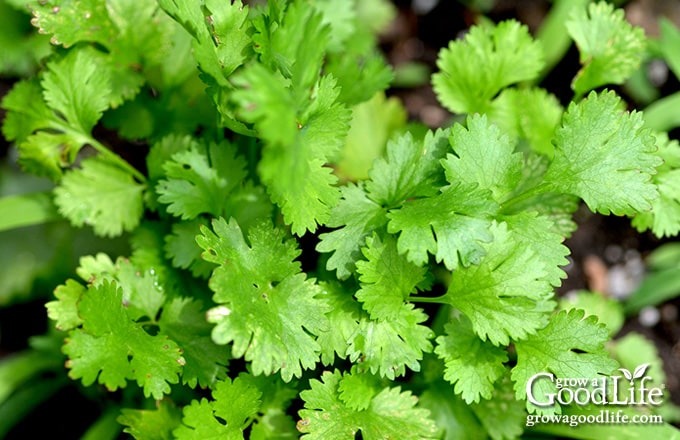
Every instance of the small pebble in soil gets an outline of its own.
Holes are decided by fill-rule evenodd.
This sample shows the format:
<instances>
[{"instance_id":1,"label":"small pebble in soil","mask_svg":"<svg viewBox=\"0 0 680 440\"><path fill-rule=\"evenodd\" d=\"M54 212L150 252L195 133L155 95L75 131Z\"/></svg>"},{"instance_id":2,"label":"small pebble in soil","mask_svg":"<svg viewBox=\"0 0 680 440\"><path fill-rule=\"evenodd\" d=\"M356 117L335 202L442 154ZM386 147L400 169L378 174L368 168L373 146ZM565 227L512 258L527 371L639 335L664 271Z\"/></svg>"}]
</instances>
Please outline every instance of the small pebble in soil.
<instances>
[{"instance_id":1,"label":"small pebble in soil","mask_svg":"<svg viewBox=\"0 0 680 440\"><path fill-rule=\"evenodd\" d=\"M657 308L652 306L648 306L640 310L639 314L638 319L641 325L649 328L654 326L659 323L660 317L660 313Z\"/></svg>"}]
</instances>

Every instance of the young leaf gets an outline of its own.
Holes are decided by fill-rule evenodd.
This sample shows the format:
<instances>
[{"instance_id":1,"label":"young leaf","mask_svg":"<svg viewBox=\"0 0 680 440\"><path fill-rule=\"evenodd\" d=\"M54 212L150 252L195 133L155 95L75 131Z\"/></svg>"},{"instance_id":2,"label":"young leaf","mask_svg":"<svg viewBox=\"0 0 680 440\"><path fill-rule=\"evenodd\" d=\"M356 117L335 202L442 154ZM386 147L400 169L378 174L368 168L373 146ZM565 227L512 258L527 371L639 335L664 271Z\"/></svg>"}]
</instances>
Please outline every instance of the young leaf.
<instances>
[{"instance_id":1,"label":"young leaf","mask_svg":"<svg viewBox=\"0 0 680 440\"><path fill-rule=\"evenodd\" d=\"M340 201L331 211L327 226L339 228L331 232L319 234L320 241L316 248L317 251L326 253L333 252L325 265L328 270L337 270L337 279L347 279L355 269L355 264L361 257L360 249L365 243L366 238L373 232L384 226L387 222L386 211L369 198L361 184L357 185L351 183L341 188L342 197Z\"/></svg>"},{"instance_id":2,"label":"young leaf","mask_svg":"<svg viewBox=\"0 0 680 440\"><path fill-rule=\"evenodd\" d=\"M197 148L179 152L173 155L171 160L166 162L163 167L167 178L160 181L155 189L159 195L158 202L168 205L168 212L185 220L191 220L202 214L210 214L215 217L222 215L228 198L234 190L246 176L245 168L246 164L242 157L238 156L234 147L225 141L219 144L211 143L201 151Z\"/></svg>"},{"instance_id":3,"label":"young leaf","mask_svg":"<svg viewBox=\"0 0 680 440\"><path fill-rule=\"evenodd\" d=\"M62 169L74 161L79 150L86 144L91 142L91 130L109 106L110 85L111 79L109 70L102 65L94 50L84 48L71 51L62 59L48 63L48 69L44 74L40 86L34 81L22 81L3 99L2 107L8 110L8 115L3 124L3 132L8 139L18 141L20 156L19 161L26 170L34 174L47 176L56 181L61 177Z\"/></svg>"},{"instance_id":4,"label":"young leaf","mask_svg":"<svg viewBox=\"0 0 680 440\"><path fill-rule=\"evenodd\" d=\"M159 330L176 342L181 349L185 363L182 374L182 382L193 388L198 385L204 388L212 387L219 381L226 377L229 354L225 348L217 345L211 340L211 331L212 327L205 319L205 313L201 302L186 298L175 298L165 304L158 322Z\"/></svg>"},{"instance_id":5,"label":"young leaf","mask_svg":"<svg viewBox=\"0 0 680 440\"><path fill-rule=\"evenodd\" d=\"M443 300L457 308L468 317L476 334L483 340L488 340L495 345L507 345L511 339L522 339L534 333L548 322L549 317L548 313L554 309L555 303L550 300L552 293L551 285L546 281L547 275L546 267L533 250L522 242L519 236L504 224L494 224L491 230L495 239L483 248L486 254L477 265L471 266L465 270L454 271L446 294Z\"/></svg>"},{"instance_id":6,"label":"young leaf","mask_svg":"<svg viewBox=\"0 0 680 440\"><path fill-rule=\"evenodd\" d=\"M484 253L483 243L489 243L493 237L490 231L492 216L497 212L497 206L488 190L479 189L476 184L454 183L443 188L441 193L434 196L406 202L400 209L390 211L388 229L389 233L400 233L397 244L400 253L406 253L408 260L420 266L428 261L428 252L435 256L438 262L443 261L448 269L453 270L460 266L467 267L473 264L478 264Z\"/></svg>"},{"instance_id":7,"label":"young leaf","mask_svg":"<svg viewBox=\"0 0 680 440\"><path fill-rule=\"evenodd\" d=\"M215 293L213 300L220 305L208 311L208 321L217 324L212 333L213 340L220 345L233 342L232 353L235 358L245 356L245 361L252 361L253 374L272 374L280 371L284 381L290 381L293 376L300 377L303 368L308 369L314 367L319 358L320 347L314 336L326 328L328 321L325 315L329 308L322 297L323 290L313 281L300 272L300 264L293 261L300 253L293 240L287 238L282 231L264 223L250 229L247 243L236 221L232 219L228 223L222 218L213 221L214 232L205 227L201 228L202 235L197 237L198 244L205 250L203 257L208 261L219 264L210 279L210 287Z\"/></svg>"},{"instance_id":8,"label":"young leaf","mask_svg":"<svg viewBox=\"0 0 680 440\"><path fill-rule=\"evenodd\" d=\"M590 3L587 10L579 8L575 10L571 18L566 24L567 30L578 46L582 68L574 79L572 87L578 95L583 95L588 91L607 84L622 84L639 67L643 57L646 44L644 30L639 27L634 27L626 21L623 9L615 9L612 4L601 1L597 3Z\"/></svg>"},{"instance_id":9,"label":"young leaf","mask_svg":"<svg viewBox=\"0 0 680 440\"><path fill-rule=\"evenodd\" d=\"M439 188L446 183L441 165L438 161L445 156L449 146L447 138L449 134L448 130L438 130L434 132L428 132L423 140L417 140L409 133L389 142L386 148L386 157L376 160L369 174L370 179L366 184L366 188L371 199L384 207L392 208L400 205L409 198L435 195Z\"/></svg>"},{"instance_id":10,"label":"young leaf","mask_svg":"<svg viewBox=\"0 0 680 440\"><path fill-rule=\"evenodd\" d=\"M470 321L463 317L463 319L450 321L445 328L446 334L437 338L437 346L434 352L446 362L446 369L444 373L444 379L455 385L455 392L461 395L467 404L480 401L480 397L484 399L490 399L494 390L494 384L506 371L504 364L509 359L504 348L495 346L488 342L482 341L472 330Z\"/></svg>"},{"instance_id":11,"label":"young leaf","mask_svg":"<svg viewBox=\"0 0 680 440\"><path fill-rule=\"evenodd\" d=\"M398 313L389 320L374 320L365 315L360 320L358 330L348 342L349 346L347 350L350 360L354 362L361 358L363 366L370 372L392 380L396 377L404 375L407 367L414 371L420 371L420 361L425 353L432 351L432 345L430 341L434 335L431 329L423 324L428 318L422 309L414 309L413 304L402 304Z\"/></svg>"},{"instance_id":12,"label":"young leaf","mask_svg":"<svg viewBox=\"0 0 680 440\"><path fill-rule=\"evenodd\" d=\"M642 115L636 112L628 113L622 112L620 99L614 92L592 93L580 103L572 103L564 116L562 126L557 129L555 156L545 176L545 181L553 190L580 196L591 210L606 214L626 215L650 209L652 201L658 196L655 186L651 181L651 176L662 162L655 154L654 138L643 126Z\"/></svg>"},{"instance_id":13,"label":"young leaf","mask_svg":"<svg viewBox=\"0 0 680 440\"><path fill-rule=\"evenodd\" d=\"M415 265L407 260L405 256L398 254L396 240L393 236L387 236L383 241L375 234L367 240L367 247L362 250L367 260L357 261L357 269L360 275L361 288L356 294L357 299L362 302L365 310L369 312L372 319L387 320L393 320L399 316L402 306L410 294L416 292L416 287L424 278L427 269Z\"/></svg>"},{"instance_id":14,"label":"young leaf","mask_svg":"<svg viewBox=\"0 0 680 440\"><path fill-rule=\"evenodd\" d=\"M518 82L534 79L543 68L543 57L541 45L532 39L527 27L514 20L508 20L493 26L473 26L464 39L452 41L447 48L440 50L437 62L440 72L433 75L432 82L439 101L453 113L483 113L489 109L490 102L501 89Z\"/></svg>"},{"instance_id":15,"label":"young leaf","mask_svg":"<svg viewBox=\"0 0 680 440\"><path fill-rule=\"evenodd\" d=\"M56 329L63 331L67 331L79 326L82 324L82 319L78 314L77 305L86 290L81 284L69 278L65 284L59 286L55 289L54 294L57 299L46 304L47 311L49 318L56 322Z\"/></svg>"},{"instance_id":16,"label":"young leaf","mask_svg":"<svg viewBox=\"0 0 680 440\"><path fill-rule=\"evenodd\" d=\"M241 377L237 377L233 382L228 378L217 383L212 392L213 401L204 398L199 401L193 400L190 405L186 406L183 411L182 424L172 432L178 440L189 439L207 439L211 438L238 439L244 439L243 433L259 410L261 405L261 392Z\"/></svg>"},{"instance_id":17,"label":"young leaf","mask_svg":"<svg viewBox=\"0 0 680 440\"><path fill-rule=\"evenodd\" d=\"M55 196L55 201L60 213L70 220L73 225L80 227L85 224L92 225L95 233L102 236L118 236L124 231L130 231L138 225L143 212L143 195L144 186L136 182L132 175L106 159L97 156L83 160L80 169L71 170L65 174L60 185L54 190Z\"/></svg>"},{"instance_id":18,"label":"young leaf","mask_svg":"<svg viewBox=\"0 0 680 440\"><path fill-rule=\"evenodd\" d=\"M363 439L369 440L389 438L397 438L406 440L435 439L436 427L429 417L429 411L415 407L417 398L407 391L402 393L399 388L385 388L371 399L367 409L357 410L350 407L341 400L339 388L341 382L345 376L336 369L334 373L326 372L322 375L322 382L315 379L310 381L310 389L303 391L301 396L305 403L305 409L298 412L301 418L297 423L298 429L303 433L302 440L323 440L328 439L351 440L356 438L356 434L360 431Z\"/></svg>"},{"instance_id":19,"label":"young leaf","mask_svg":"<svg viewBox=\"0 0 680 440\"><path fill-rule=\"evenodd\" d=\"M158 403L156 409L136 409L124 408L120 410L120 415L117 419L118 423L126 427L122 430L131 435L136 439L152 440L150 439L167 440L172 439L172 431L180 425L181 421L181 413L170 401L164 400Z\"/></svg>"},{"instance_id":20,"label":"young leaf","mask_svg":"<svg viewBox=\"0 0 680 440\"><path fill-rule=\"evenodd\" d=\"M442 162L448 182L462 182L468 184L478 184L480 189L490 190L495 201L499 202L516 187L521 177L522 154L515 152L515 143L508 136L501 133L497 126L491 124L485 115L476 115L467 117L466 127L456 123L451 132L450 141L455 154L449 154Z\"/></svg>"},{"instance_id":21,"label":"young leaf","mask_svg":"<svg viewBox=\"0 0 680 440\"><path fill-rule=\"evenodd\" d=\"M584 310L573 309L553 315L548 325L523 341L517 341L515 345L517 353L517 364L512 371L512 379L515 383L515 391L518 399L524 399L526 395L526 384L530 377L541 372L553 373L557 378L596 378L602 375L610 375L617 367L617 362L610 358L604 347L604 343L608 340L608 332L606 327L598 322L595 316L584 317ZM547 392L554 391L554 385L546 381L534 383L536 396ZM542 410L547 411L554 410L559 411L559 404L555 407ZM537 409L528 402L527 408Z\"/></svg>"},{"instance_id":22,"label":"young leaf","mask_svg":"<svg viewBox=\"0 0 680 440\"><path fill-rule=\"evenodd\" d=\"M114 282L104 282L100 286L88 288L78 305L78 312L83 321L82 328L78 328L70 332L63 349L68 356L67 366L70 370L69 374L72 379L82 379L83 384L87 386L97 381L112 391L126 386L126 380L135 380L143 388L145 396L160 399L170 391L170 385L179 381L179 374L185 362L178 346L164 335L160 334L153 336L147 333L128 316L123 300L123 292Z\"/></svg>"},{"instance_id":23,"label":"young leaf","mask_svg":"<svg viewBox=\"0 0 680 440\"><path fill-rule=\"evenodd\" d=\"M339 200L339 191L334 185L337 179L325 164L340 149L349 128L350 111L336 101L339 91L332 77L322 77L312 91L305 91L310 102L297 104L294 90L288 88L286 80L279 75L269 71L261 65L253 64L241 72L235 82L242 88L233 95L242 109L243 119L254 123L259 135L266 143L258 169L259 174L274 202L281 207L286 223L291 224L294 234L301 235L306 231L315 231L317 224L324 224L328 219L330 210Z\"/></svg>"},{"instance_id":24,"label":"young leaf","mask_svg":"<svg viewBox=\"0 0 680 440\"><path fill-rule=\"evenodd\" d=\"M669 140L667 134L656 134L658 150L656 154L665 162L657 170L657 174L653 175L652 180L658 189L659 198L652 201L652 210L636 213L632 220L632 225L642 232L649 229L658 237L669 237L676 236L680 230L680 146L677 140Z\"/></svg>"}]
</instances>

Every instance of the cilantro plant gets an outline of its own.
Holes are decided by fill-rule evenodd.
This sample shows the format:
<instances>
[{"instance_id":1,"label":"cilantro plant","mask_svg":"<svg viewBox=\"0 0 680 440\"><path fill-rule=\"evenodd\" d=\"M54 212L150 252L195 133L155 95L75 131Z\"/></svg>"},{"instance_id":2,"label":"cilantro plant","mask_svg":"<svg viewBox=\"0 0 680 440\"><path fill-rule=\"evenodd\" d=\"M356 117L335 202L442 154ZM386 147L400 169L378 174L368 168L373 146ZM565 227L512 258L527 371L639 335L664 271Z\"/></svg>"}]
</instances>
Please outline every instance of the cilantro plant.
<instances>
[{"instance_id":1,"label":"cilantro plant","mask_svg":"<svg viewBox=\"0 0 680 440\"><path fill-rule=\"evenodd\" d=\"M563 242L577 227L572 218L581 200L593 212L631 217L635 228L673 237L680 229L677 168L680 146L629 106L615 90L636 72L647 55L648 38L608 3L573 2L563 29L534 36L516 20L479 24L440 51L432 83L440 104L460 117L454 124L434 130L408 127L400 103L384 95L394 77L376 43L394 11L388 2L343 0L244 2L155 0L28 0L32 23L53 45L37 72L18 81L2 100L4 137L18 147L18 162L26 173L48 178L54 186L45 192L1 198L3 230L65 218L73 227L91 229L97 236L116 238L130 247L124 253L83 255L73 276L58 285L46 306L54 331L34 341L32 349L1 364L0 375L12 384L0 396L9 413L21 386L51 370L62 387L66 373L109 407L84 435L88 438L114 438L122 431L137 439L274 438L332 439L519 438L524 432L590 439L619 435L625 427L604 424L581 436L567 426L525 426L527 414L571 414L573 407L536 407L527 400L526 383L536 373L549 372L560 378L597 378L637 366L625 353L643 346L661 381L660 359L644 340L611 341L624 312L600 313L605 307L581 298L575 304L555 298L570 251ZM538 81L562 54L550 51L555 32L565 32L578 47L582 68L572 81L573 99L565 108ZM645 433L661 439L679 435L669 424L645 427ZM569 2L558 2L545 24L552 27ZM654 409L671 420L671 403ZM17 1L0 3L21 17ZM577 409L595 415L599 407Z\"/></svg>"}]
</instances>

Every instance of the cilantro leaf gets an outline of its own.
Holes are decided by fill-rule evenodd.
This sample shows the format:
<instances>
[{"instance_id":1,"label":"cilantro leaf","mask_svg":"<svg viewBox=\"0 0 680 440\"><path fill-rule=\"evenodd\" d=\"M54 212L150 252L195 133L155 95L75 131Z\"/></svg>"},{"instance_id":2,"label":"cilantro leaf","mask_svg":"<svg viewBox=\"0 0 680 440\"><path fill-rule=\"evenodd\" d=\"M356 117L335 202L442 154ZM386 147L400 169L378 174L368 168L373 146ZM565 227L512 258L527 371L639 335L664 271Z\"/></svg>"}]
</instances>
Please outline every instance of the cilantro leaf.
<instances>
[{"instance_id":1,"label":"cilantro leaf","mask_svg":"<svg viewBox=\"0 0 680 440\"><path fill-rule=\"evenodd\" d=\"M231 192L246 178L245 161L242 157L237 155L234 147L225 141L219 144L211 144L201 151L196 148L175 153L170 161L166 161L163 167L167 178L159 181L156 190L159 195L158 202L168 205L168 212L185 220L195 219L199 215L205 213L216 217L223 214L224 209Z\"/></svg>"},{"instance_id":2,"label":"cilantro leaf","mask_svg":"<svg viewBox=\"0 0 680 440\"><path fill-rule=\"evenodd\" d=\"M126 427L122 430L131 435L136 439L153 439L164 440L172 438L172 432L180 423L181 417L181 413L172 403L167 400L158 401L156 409L136 409L124 408L120 410L121 414L117 419L117 422Z\"/></svg>"},{"instance_id":3,"label":"cilantro leaf","mask_svg":"<svg viewBox=\"0 0 680 440\"><path fill-rule=\"evenodd\" d=\"M448 154L446 160L442 161L448 182L478 183L480 189L491 190L494 200L501 202L503 198L517 186L521 176L522 154L514 152L515 144L494 125L490 123L485 115L468 116L466 123L467 129L458 123L453 127L450 137L450 142L454 150L454 154Z\"/></svg>"},{"instance_id":4,"label":"cilantro leaf","mask_svg":"<svg viewBox=\"0 0 680 440\"><path fill-rule=\"evenodd\" d=\"M454 271L446 294L442 299L457 308L468 317L476 334L484 340L488 340L495 345L507 345L511 339L522 339L535 332L546 324L549 318L548 313L554 309L555 303L549 299L552 294L551 285L546 281L547 275L546 266L530 247L525 246L520 237L504 223L499 224L495 223L491 228L494 240L484 246L485 255L478 264L463 270Z\"/></svg>"},{"instance_id":5,"label":"cilantro leaf","mask_svg":"<svg viewBox=\"0 0 680 440\"><path fill-rule=\"evenodd\" d=\"M100 285L88 288L78 305L78 312L83 321L82 328L78 328L70 332L63 349L68 356L67 366L70 370L69 376L74 379L81 379L86 386L98 381L112 391L125 386L127 380L135 380L143 388L145 396L157 399L170 392L170 385L179 381L178 376L185 361L178 346L166 336L161 334L153 336L147 333L130 318L123 303L123 292L115 283L105 282Z\"/></svg>"},{"instance_id":6,"label":"cilantro leaf","mask_svg":"<svg viewBox=\"0 0 680 440\"><path fill-rule=\"evenodd\" d=\"M166 235L164 248L166 257L172 260L173 266L190 270L195 277L208 278L211 273L214 266L201 258L201 249L197 244L195 238L200 232L200 227L208 223L202 219L198 218L192 221L176 223L172 225L172 233Z\"/></svg>"},{"instance_id":7,"label":"cilantro leaf","mask_svg":"<svg viewBox=\"0 0 680 440\"><path fill-rule=\"evenodd\" d=\"M658 150L656 154L663 159L664 163L657 169L657 174L653 175L652 180L658 189L659 198L652 201L652 210L636 213L631 224L641 232L650 229L658 237L669 237L677 235L680 230L680 185L680 146L677 140L669 140L667 134L656 134Z\"/></svg>"},{"instance_id":8,"label":"cilantro leaf","mask_svg":"<svg viewBox=\"0 0 680 440\"><path fill-rule=\"evenodd\" d=\"M388 141L395 133L406 124L406 111L400 101L395 97L386 98L384 93L376 93L370 100L354 106L352 110L352 118L348 134L337 164L336 173L342 178L353 181L367 179L375 159L381 157Z\"/></svg>"},{"instance_id":9,"label":"cilantro leaf","mask_svg":"<svg viewBox=\"0 0 680 440\"><path fill-rule=\"evenodd\" d=\"M60 213L70 220L73 225L80 227L86 224L92 225L95 233L104 236L118 236L124 231L130 231L138 225L143 212L143 194L144 186L136 182L132 175L106 159L97 156L82 161L80 169L72 170L65 174L59 186L54 189L55 201Z\"/></svg>"},{"instance_id":10,"label":"cilantro leaf","mask_svg":"<svg viewBox=\"0 0 680 440\"><path fill-rule=\"evenodd\" d=\"M578 46L582 68L573 80L572 87L578 95L583 95L588 91L607 84L621 84L637 70L643 59L646 43L646 39L643 28L634 27L625 19L623 9L614 9L614 5L601 1L588 4L587 12L584 8L575 8L571 17L566 23L567 30Z\"/></svg>"},{"instance_id":11,"label":"cilantro leaf","mask_svg":"<svg viewBox=\"0 0 680 440\"><path fill-rule=\"evenodd\" d=\"M617 362L610 358L603 345L608 339L608 330L603 324L599 324L595 316L584 317L586 313L578 308L554 314L547 326L524 340L515 342L517 354L517 363L512 372L512 379L515 383L515 391L518 399L526 399L526 384L530 377L541 372L553 373L559 378L594 378L612 373L617 368ZM542 395L546 392L554 391L554 384L545 381L535 382L535 395ZM538 409L528 402L526 407L533 411ZM560 410L558 405L554 408L544 409L541 411Z\"/></svg>"},{"instance_id":12,"label":"cilantro leaf","mask_svg":"<svg viewBox=\"0 0 680 440\"><path fill-rule=\"evenodd\" d=\"M351 183L341 188L342 199L331 211L327 226L339 228L330 232L319 234L320 241L316 247L317 251L326 253L333 252L326 264L327 270L337 270L337 279L347 279L355 269L355 264L361 257L360 249L364 244L367 236L387 223L386 211L367 196L362 184L357 185Z\"/></svg>"},{"instance_id":13,"label":"cilantro leaf","mask_svg":"<svg viewBox=\"0 0 680 440\"><path fill-rule=\"evenodd\" d=\"M490 120L497 124L505 133L528 142L533 151L546 156L552 158L554 149L552 141L556 129L563 115L563 109L555 95L548 92L544 89L534 87L521 89L511 88L505 89L493 100L491 109L488 114Z\"/></svg>"},{"instance_id":14,"label":"cilantro leaf","mask_svg":"<svg viewBox=\"0 0 680 440\"><path fill-rule=\"evenodd\" d=\"M243 70L235 81L241 88L233 94L242 109L244 119L254 123L259 135L266 143L257 169L273 201L281 207L286 223L291 224L294 233L301 235L307 230L314 232L317 224L324 224L328 219L331 207L335 206L339 198L339 191L334 185L337 180L329 167L324 166L333 155L340 149L349 128L350 111L336 100L339 92L332 77L323 77L313 89L309 102L297 111L294 90L288 88L285 79L260 65L254 64Z\"/></svg>"},{"instance_id":15,"label":"cilantro leaf","mask_svg":"<svg viewBox=\"0 0 680 440\"><path fill-rule=\"evenodd\" d=\"M658 195L650 178L661 161L655 154L654 138L643 126L642 115L636 112L622 113L620 106L622 100L613 92L605 92L598 94L591 92L587 98L579 103L572 103L564 116L562 126L557 129L555 156L545 176L545 182L557 191L580 196L591 210L606 214L626 215L650 209L651 203Z\"/></svg>"},{"instance_id":16,"label":"cilantro leaf","mask_svg":"<svg viewBox=\"0 0 680 440\"><path fill-rule=\"evenodd\" d=\"M490 231L491 219L497 210L497 205L491 200L489 191L477 188L477 184L453 183L434 196L406 202L400 209L389 211L388 233L400 233L397 244L400 253L406 253L408 259L419 266L425 264L428 259L427 253L434 255L439 262L443 261L448 269L453 270L461 266L466 267L479 262L484 253L483 243L491 241L493 237Z\"/></svg>"},{"instance_id":17,"label":"cilantro leaf","mask_svg":"<svg viewBox=\"0 0 680 440\"><path fill-rule=\"evenodd\" d=\"M3 132L7 138L18 142L20 155L19 161L26 170L35 174L47 176L56 181L61 177L62 169L74 161L78 152L85 144L92 143L91 130L109 106L110 80L109 71L103 67L94 50L85 48L69 52L64 58L48 63L40 85L33 81L22 81L3 99L2 106L9 111L6 119L3 124Z\"/></svg>"},{"instance_id":18,"label":"cilantro leaf","mask_svg":"<svg viewBox=\"0 0 680 440\"><path fill-rule=\"evenodd\" d=\"M434 195L442 185L446 183L439 160L444 157L449 147L447 130L438 130L434 132L428 132L422 141L416 140L409 132L388 143L386 149L386 157L376 160L369 174L370 179L365 185L371 199L383 206L389 208L398 206L410 198Z\"/></svg>"},{"instance_id":19,"label":"cilantro leaf","mask_svg":"<svg viewBox=\"0 0 680 440\"><path fill-rule=\"evenodd\" d=\"M423 353L429 352L433 349L430 340L434 335L430 328L421 324L427 320L427 316L422 309L414 309L413 304L402 304L398 313L389 320L374 320L365 315L360 319L358 331L351 339L347 351L351 361L361 360L365 368L372 373L391 379L405 374L405 366L414 371L420 371L420 361L423 357Z\"/></svg>"},{"instance_id":20,"label":"cilantro leaf","mask_svg":"<svg viewBox=\"0 0 680 440\"><path fill-rule=\"evenodd\" d=\"M463 40L456 40L440 51L437 62L440 72L433 75L432 82L439 101L447 108L455 113L483 113L487 111L491 100L502 89L512 84L536 78L543 67L543 57L541 45L532 39L527 27L514 20L508 20L493 26L473 26Z\"/></svg>"},{"instance_id":21,"label":"cilantro leaf","mask_svg":"<svg viewBox=\"0 0 680 440\"><path fill-rule=\"evenodd\" d=\"M516 239L534 252L538 260L544 262L545 280L555 287L560 287L562 279L567 276L561 268L569 263L566 257L569 253L569 249L563 244L564 236L555 230L553 222L548 217L532 212L525 211L512 216L504 216L503 219L513 233Z\"/></svg>"},{"instance_id":22,"label":"cilantro leaf","mask_svg":"<svg viewBox=\"0 0 680 440\"><path fill-rule=\"evenodd\" d=\"M204 398L199 401L193 400L189 406L184 406L182 424L172 432L177 439L207 439L211 438L236 439L244 439L243 431L260 409L262 393L241 377L237 377L233 382L228 378L217 383L212 392L213 401Z\"/></svg>"},{"instance_id":23,"label":"cilantro leaf","mask_svg":"<svg viewBox=\"0 0 680 440\"><path fill-rule=\"evenodd\" d=\"M46 304L47 312L50 319L56 321L56 327L58 330L67 331L79 326L82 324L82 319L78 314L77 305L80 299L86 290L81 284L73 280L69 279L65 284L59 286L55 289L54 294L57 300L51 301Z\"/></svg>"},{"instance_id":24,"label":"cilantro leaf","mask_svg":"<svg viewBox=\"0 0 680 440\"><path fill-rule=\"evenodd\" d=\"M526 411L522 402L514 399L513 392L513 385L508 375L506 375L496 383L494 392L491 399L483 400L477 403L470 405L472 410L479 420L484 428L488 436L495 440L508 440L520 438L526 421Z\"/></svg>"},{"instance_id":25,"label":"cilantro leaf","mask_svg":"<svg viewBox=\"0 0 680 440\"><path fill-rule=\"evenodd\" d=\"M321 252L333 252L327 263L328 270L336 269L338 278L345 279L354 271L354 265L361 256L360 249L364 244L366 237L387 223L386 209L400 206L409 198L436 194L440 186L445 183L443 170L439 162L448 148L447 131L439 130L433 133L429 131L422 141L417 141L408 133L387 144L385 157L376 160L369 174L371 178L364 184L355 185L351 183L341 188L342 198L332 211L326 226L340 228L328 233L320 234L320 242L316 249Z\"/></svg>"},{"instance_id":26,"label":"cilantro leaf","mask_svg":"<svg viewBox=\"0 0 680 440\"><path fill-rule=\"evenodd\" d=\"M359 329L360 321L368 315L361 307L360 303L355 300L351 294L347 292L339 282L329 282L322 285L327 294L327 300L330 310L327 315L329 322L327 330L320 332L317 341L321 347L321 360L324 365L331 365L335 359L336 353L339 358L345 359L348 355L348 349L352 341L359 333ZM354 354L358 359L360 354Z\"/></svg>"},{"instance_id":27,"label":"cilantro leaf","mask_svg":"<svg viewBox=\"0 0 680 440\"><path fill-rule=\"evenodd\" d=\"M335 373L325 372L322 376L322 382L314 379L310 381L310 389L302 392L301 396L305 403L305 409L298 411L301 418L297 425L299 430L304 434L301 438L305 440L325 439L350 440L355 438L357 432L361 431L361 437L367 440L387 438L414 439L423 439L436 438L436 427L429 417L429 411L415 407L417 398L407 391L401 392L400 388L385 388L372 398L367 409L358 411L346 405L340 398L339 388L341 380L346 376L335 369Z\"/></svg>"},{"instance_id":28,"label":"cilantro leaf","mask_svg":"<svg viewBox=\"0 0 680 440\"><path fill-rule=\"evenodd\" d=\"M232 353L234 357L245 356L245 361L252 361L253 374L271 374L281 371L282 378L287 381L302 374L302 368L313 368L319 358L320 347L313 336L325 329L328 323L325 313L329 310L327 304L321 297L323 290L313 281L300 272L300 264L293 261L300 253L293 240L286 238L282 231L262 223L249 229L247 243L239 226L233 219L228 223L222 218L213 221L214 232L205 227L201 228L202 234L197 237L197 242L205 251L203 256L206 260L220 265L214 271L209 283L215 293L213 300L220 305L208 311L208 321L217 324L212 333L213 340L220 345L233 342Z\"/></svg>"},{"instance_id":29,"label":"cilantro leaf","mask_svg":"<svg viewBox=\"0 0 680 440\"><path fill-rule=\"evenodd\" d=\"M205 321L205 314L201 302L186 298L175 298L165 304L161 315L158 321L158 325L162 333L166 335L176 342L181 349L185 363L182 374L182 382L193 388L198 384L202 387L211 387L226 377L226 365L229 359L228 352L222 347L215 344L210 337L211 325Z\"/></svg>"},{"instance_id":30,"label":"cilantro leaf","mask_svg":"<svg viewBox=\"0 0 680 440\"><path fill-rule=\"evenodd\" d=\"M455 393L461 394L466 403L479 402L481 398L489 400L494 390L494 383L502 377L506 371L504 364L509 359L504 348L495 346L488 342L482 341L473 331L470 321L464 317L459 320L455 319L445 325L446 334L437 338L437 346L434 352L446 362L446 369L444 373L444 379L455 385Z\"/></svg>"},{"instance_id":31,"label":"cilantro leaf","mask_svg":"<svg viewBox=\"0 0 680 440\"><path fill-rule=\"evenodd\" d=\"M357 261L357 268L360 275L361 288L355 295L373 319L389 320L397 318L401 312L401 307L408 298L410 294L416 292L416 287L424 278L427 269L415 265L398 253L396 239L389 235L383 240L375 234L367 240L367 246L363 251L367 260Z\"/></svg>"}]
</instances>

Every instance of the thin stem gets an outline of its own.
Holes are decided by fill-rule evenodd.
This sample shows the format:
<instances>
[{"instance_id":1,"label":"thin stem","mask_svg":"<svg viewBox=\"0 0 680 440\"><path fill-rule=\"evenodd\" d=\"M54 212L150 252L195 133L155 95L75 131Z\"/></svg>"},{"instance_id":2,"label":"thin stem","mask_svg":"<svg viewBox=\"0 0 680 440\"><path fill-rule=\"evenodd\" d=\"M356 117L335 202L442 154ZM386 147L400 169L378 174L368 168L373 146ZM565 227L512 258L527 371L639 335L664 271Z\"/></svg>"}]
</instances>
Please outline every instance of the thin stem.
<instances>
[{"instance_id":1,"label":"thin stem","mask_svg":"<svg viewBox=\"0 0 680 440\"><path fill-rule=\"evenodd\" d=\"M517 204L540 194L548 192L550 187L549 183L544 182L530 189L529 190L502 202L503 208L507 212L507 208L511 207Z\"/></svg>"},{"instance_id":2,"label":"thin stem","mask_svg":"<svg viewBox=\"0 0 680 440\"><path fill-rule=\"evenodd\" d=\"M446 303L445 299L446 295L440 295L442 296L434 297L427 297L409 296L408 301L412 302L431 303L445 304Z\"/></svg>"},{"instance_id":3,"label":"thin stem","mask_svg":"<svg viewBox=\"0 0 680 440\"><path fill-rule=\"evenodd\" d=\"M142 183L146 183L147 181L146 177L138 170L131 165L126 161L106 147L94 138L88 137L86 142L90 145L101 154L114 163L130 173L135 178Z\"/></svg>"}]
</instances>

